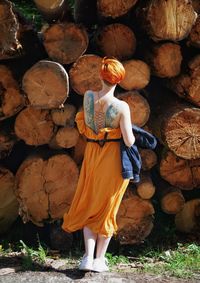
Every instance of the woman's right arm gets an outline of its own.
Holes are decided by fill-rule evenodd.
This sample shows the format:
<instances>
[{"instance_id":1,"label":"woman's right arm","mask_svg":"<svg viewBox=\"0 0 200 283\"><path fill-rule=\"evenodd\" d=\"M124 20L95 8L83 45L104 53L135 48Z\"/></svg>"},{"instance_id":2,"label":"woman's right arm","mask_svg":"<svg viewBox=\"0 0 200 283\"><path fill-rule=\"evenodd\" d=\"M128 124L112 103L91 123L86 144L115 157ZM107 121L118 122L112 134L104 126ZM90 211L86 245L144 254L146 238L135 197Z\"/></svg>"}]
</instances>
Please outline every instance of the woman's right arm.
<instances>
[{"instance_id":1,"label":"woman's right arm","mask_svg":"<svg viewBox=\"0 0 200 283\"><path fill-rule=\"evenodd\" d=\"M129 105L125 102L122 102L121 107L120 127L122 134L123 140L127 147L131 147L134 143L135 142L135 138L133 134L132 127L130 111Z\"/></svg>"}]
</instances>

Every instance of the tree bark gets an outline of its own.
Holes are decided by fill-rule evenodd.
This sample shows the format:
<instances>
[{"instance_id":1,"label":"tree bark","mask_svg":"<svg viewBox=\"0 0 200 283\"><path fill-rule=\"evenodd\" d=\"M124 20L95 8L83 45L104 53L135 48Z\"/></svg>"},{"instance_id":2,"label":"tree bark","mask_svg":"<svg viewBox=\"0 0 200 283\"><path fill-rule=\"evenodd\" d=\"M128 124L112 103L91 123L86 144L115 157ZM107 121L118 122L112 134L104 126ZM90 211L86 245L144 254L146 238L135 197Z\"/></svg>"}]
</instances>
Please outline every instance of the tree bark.
<instances>
[{"instance_id":1,"label":"tree bark","mask_svg":"<svg viewBox=\"0 0 200 283\"><path fill-rule=\"evenodd\" d=\"M6 66L2 65L0 65L0 95L1 99L0 116L0 120L3 120L14 115L20 111L24 106L25 102L24 98L20 92L19 87L17 82L13 77L12 73Z\"/></svg>"},{"instance_id":2,"label":"tree bark","mask_svg":"<svg viewBox=\"0 0 200 283\"><path fill-rule=\"evenodd\" d=\"M0 159L3 159L7 157L10 153L14 145L17 141L17 137L15 136L14 131L9 125L5 124L6 125L0 125Z\"/></svg>"},{"instance_id":3,"label":"tree bark","mask_svg":"<svg viewBox=\"0 0 200 283\"><path fill-rule=\"evenodd\" d=\"M57 154L45 160L38 156L31 157L27 160L25 160L19 168L16 175L16 194L20 204L20 214L24 222L30 221L39 226L43 226L44 221L50 221L62 218L63 214L68 210L72 200L77 184L79 171L75 162L66 154Z\"/></svg>"},{"instance_id":4,"label":"tree bark","mask_svg":"<svg viewBox=\"0 0 200 283\"><path fill-rule=\"evenodd\" d=\"M166 1L160 0L152 0L147 2L147 4L145 8L141 10L143 14L143 24L146 30L149 35L154 41L167 40L175 41L179 41L187 37L191 30L192 26L195 22L197 15L194 10L191 2L187 0L170 0Z\"/></svg>"},{"instance_id":5,"label":"tree bark","mask_svg":"<svg viewBox=\"0 0 200 283\"><path fill-rule=\"evenodd\" d=\"M133 31L127 26L122 24L116 23L115 24L111 24L104 27L100 29L95 39L95 43L96 43L98 49L99 49L103 56L113 56L119 59L120 60L125 60L130 59L133 55L135 51L136 47L136 39Z\"/></svg>"},{"instance_id":6,"label":"tree bark","mask_svg":"<svg viewBox=\"0 0 200 283\"><path fill-rule=\"evenodd\" d=\"M68 96L69 86L68 75L63 66L58 63L44 60L41 60L28 70L23 77L23 82L22 80L23 88L29 101L30 105L36 107L46 109L59 108L64 103Z\"/></svg>"},{"instance_id":7,"label":"tree bark","mask_svg":"<svg viewBox=\"0 0 200 283\"><path fill-rule=\"evenodd\" d=\"M102 58L96 55L88 54L80 57L73 65L69 72L71 86L77 94L83 95L87 90L100 91L102 87L102 84L99 75L99 71L101 66Z\"/></svg>"},{"instance_id":8,"label":"tree bark","mask_svg":"<svg viewBox=\"0 0 200 283\"><path fill-rule=\"evenodd\" d=\"M146 99L136 91L128 91L126 92L117 94L117 98L118 98L128 103L128 104L130 108L131 115L131 119L132 123L137 125L141 127L145 125L149 118L150 112L150 108L148 103Z\"/></svg>"},{"instance_id":9,"label":"tree bark","mask_svg":"<svg viewBox=\"0 0 200 283\"><path fill-rule=\"evenodd\" d=\"M18 56L19 51L20 53L21 45L18 38L19 27L19 24L16 17L14 13L13 14L12 3L9 1L5 0L1 0L0 5L0 60L5 59L7 59Z\"/></svg>"},{"instance_id":10,"label":"tree bark","mask_svg":"<svg viewBox=\"0 0 200 283\"><path fill-rule=\"evenodd\" d=\"M88 46L88 37L85 27L72 23L62 23L60 24L54 24L45 30L43 34L44 38L44 45L47 52L49 56L52 60L62 64L70 64L76 61L80 56L84 54Z\"/></svg>"},{"instance_id":11,"label":"tree bark","mask_svg":"<svg viewBox=\"0 0 200 283\"><path fill-rule=\"evenodd\" d=\"M37 145L48 144L52 137L54 133L54 124L51 118L50 114L48 110L44 110L36 109L31 107L27 107L27 108L20 112L17 117L15 121L15 132L18 138L24 140L26 144L31 145Z\"/></svg>"},{"instance_id":12,"label":"tree bark","mask_svg":"<svg viewBox=\"0 0 200 283\"><path fill-rule=\"evenodd\" d=\"M124 89L126 90L130 90L141 89L143 88L149 83L150 79L150 69L148 65L144 62L140 60L136 60L132 59L127 61L122 62L125 69L125 77L121 82L119 85Z\"/></svg>"},{"instance_id":13,"label":"tree bark","mask_svg":"<svg viewBox=\"0 0 200 283\"><path fill-rule=\"evenodd\" d=\"M199 230L200 226L199 224L200 216L200 199L194 199L185 203L184 207L183 208L180 212L176 214L175 221L176 229L182 232L188 233L194 231Z\"/></svg>"},{"instance_id":14,"label":"tree bark","mask_svg":"<svg viewBox=\"0 0 200 283\"><path fill-rule=\"evenodd\" d=\"M141 199L141 198L133 193L128 189L121 203L117 216L117 223L119 228L117 236L119 240L120 244L130 244L141 243L150 233L153 227L153 220L154 210L153 206L150 201Z\"/></svg>"},{"instance_id":15,"label":"tree bark","mask_svg":"<svg viewBox=\"0 0 200 283\"><path fill-rule=\"evenodd\" d=\"M15 179L14 175L7 169L2 167L0 167L0 234L2 234L8 231L12 224L16 219L18 215L19 204L14 193L14 189Z\"/></svg>"},{"instance_id":16,"label":"tree bark","mask_svg":"<svg viewBox=\"0 0 200 283\"><path fill-rule=\"evenodd\" d=\"M109 17L114 19L122 16L128 13L133 7L137 2L137 0L125 0L127 1L119 0L114 0L110 1L104 0L97 0L98 13L101 17L105 17L105 18Z\"/></svg>"},{"instance_id":17,"label":"tree bark","mask_svg":"<svg viewBox=\"0 0 200 283\"><path fill-rule=\"evenodd\" d=\"M169 151L167 151L162 157L160 164L160 173L161 177L171 184L173 186L180 188L184 190L192 190L192 189L200 186L200 159L194 160L186 160L178 157L173 153Z\"/></svg>"}]
</instances>

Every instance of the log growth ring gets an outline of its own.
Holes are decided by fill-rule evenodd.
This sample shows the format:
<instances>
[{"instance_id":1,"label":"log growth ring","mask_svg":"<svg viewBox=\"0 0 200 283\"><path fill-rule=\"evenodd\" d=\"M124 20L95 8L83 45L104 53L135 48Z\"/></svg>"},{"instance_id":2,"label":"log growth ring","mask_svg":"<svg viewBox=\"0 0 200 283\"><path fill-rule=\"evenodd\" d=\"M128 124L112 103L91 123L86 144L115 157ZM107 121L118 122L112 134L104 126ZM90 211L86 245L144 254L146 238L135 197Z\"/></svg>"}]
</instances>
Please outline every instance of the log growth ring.
<instances>
[{"instance_id":1,"label":"log growth ring","mask_svg":"<svg viewBox=\"0 0 200 283\"><path fill-rule=\"evenodd\" d=\"M47 109L58 108L64 103L68 96L69 88L69 84L68 75L63 66L58 63L45 60L41 60L29 69L24 75L22 83L23 89L26 94L31 105L35 107L39 107L41 109Z\"/></svg>"},{"instance_id":2,"label":"log growth ring","mask_svg":"<svg viewBox=\"0 0 200 283\"><path fill-rule=\"evenodd\" d=\"M170 119L166 123L164 132L165 134L165 139L169 149L173 151L176 155L182 158L189 159L195 159L200 158L200 109L194 108L185 108L185 109L177 113Z\"/></svg>"}]
</instances>

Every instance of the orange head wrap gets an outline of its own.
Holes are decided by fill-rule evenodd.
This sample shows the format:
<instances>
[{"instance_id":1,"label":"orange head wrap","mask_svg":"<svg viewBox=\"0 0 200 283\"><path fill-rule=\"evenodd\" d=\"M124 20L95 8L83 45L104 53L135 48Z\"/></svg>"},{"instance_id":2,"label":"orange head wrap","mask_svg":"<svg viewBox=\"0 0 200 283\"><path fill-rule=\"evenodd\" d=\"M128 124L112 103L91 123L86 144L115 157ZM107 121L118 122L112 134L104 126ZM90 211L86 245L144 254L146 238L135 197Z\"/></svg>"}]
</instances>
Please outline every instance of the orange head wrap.
<instances>
[{"instance_id":1,"label":"orange head wrap","mask_svg":"<svg viewBox=\"0 0 200 283\"><path fill-rule=\"evenodd\" d=\"M116 84L120 82L124 78L125 74L125 70L123 66L118 60L114 58L104 57L102 61L102 64L100 72L102 79L110 83L111 84Z\"/></svg>"}]
</instances>

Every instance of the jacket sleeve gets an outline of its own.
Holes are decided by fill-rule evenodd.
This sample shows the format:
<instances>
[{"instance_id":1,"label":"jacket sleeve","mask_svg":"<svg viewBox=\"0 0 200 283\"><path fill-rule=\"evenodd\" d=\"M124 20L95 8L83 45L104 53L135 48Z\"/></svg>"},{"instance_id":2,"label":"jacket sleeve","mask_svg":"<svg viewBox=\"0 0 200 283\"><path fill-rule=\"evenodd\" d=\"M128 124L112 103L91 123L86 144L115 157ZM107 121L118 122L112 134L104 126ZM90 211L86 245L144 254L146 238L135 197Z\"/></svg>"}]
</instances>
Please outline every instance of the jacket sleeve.
<instances>
[{"instance_id":1,"label":"jacket sleeve","mask_svg":"<svg viewBox=\"0 0 200 283\"><path fill-rule=\"evenodd\" d=\"M142 148L155 149L156 145L157 145L157 141L155 137L151 134L143 129L135 125L132 125L133 134L135 135L135 145Z\"/></svg>"}]
</instances>

